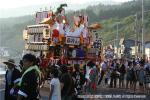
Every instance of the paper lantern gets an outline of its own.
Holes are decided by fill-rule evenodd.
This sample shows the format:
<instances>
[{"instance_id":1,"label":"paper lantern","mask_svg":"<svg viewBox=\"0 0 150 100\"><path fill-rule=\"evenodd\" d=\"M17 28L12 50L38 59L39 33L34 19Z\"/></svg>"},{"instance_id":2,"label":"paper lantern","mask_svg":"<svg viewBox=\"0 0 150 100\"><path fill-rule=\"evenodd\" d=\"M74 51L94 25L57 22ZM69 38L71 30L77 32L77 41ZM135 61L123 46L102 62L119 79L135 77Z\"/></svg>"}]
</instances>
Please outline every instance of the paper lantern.
<instances>
[{"instance_id":1,"label":"paper lantern","mask_svg":"<svg viewBox=\"0 0 150 100\"><path fill-rule=\"evenodd\" d=\"M27 31L28 30L23 30L23 38L24 40L28 40L29 38Z\"/></svg>"},{"instance_id":2,"label":"paper lantern","mask_svg":"<svg viewBox=\"0 0 150 100\"><path fill-rule=\"evenodd\" d=\"M35 44L34 46L34 50L37 50L37 45Z\"/></svg>"},{"instance_id":3,"label":"paper lantern","mask_svg":"<svg viewBox=\"0 0 150 100\"><path fill-rule=\"evenodd\" d=\"M43 49L46 50L48 50L48 46L47 45L43 45Z\"/></svg>"},{"instance_id":4,"label":"paper lantern","mask_svg":"<svg viewBox=\"0 0 150 100\"><path fill-rule=\"evenodd\" d=\"M63 18L63 21L62 21L65 25L66 22Z\"/></svg>"},{"instance_id":5,"label":"paper lantern","mask_svg":"<svg viewBox=\"0 0 150 100\"><path fill-rule=\"evenodd\" d=\"M35 50L36 46L35 48L35 44L33 44L32 49Z\"/></svg>"},{"instance_id":6,"label":"paper lantern","mask_svg":"<svg viewBox=\"0 0 150 100\"><path fill-rule=\"evenodd\" d=\"M25 48L26 50L30 47L29 46L28 44L25 44Z\"/></svg>"},{"instance_id":7,"label":"paper lantern","mask_svg":"<svg viewBox=\"0 0 150 100\"><path fill-rule=\"evenodd\" d=\"M37 50L42 50L42 45L37 45Z\"/></svg>"},{"instance_id":8,"label":"paper lantern","mask_svg":"<svg viewBox=\"0 0 150 100\"><path fill-rule=\"evenodd\" d=\"M45 39L49 39L50 37L50 30L48 28L44 28L46 29L43 29L43 38Z\"/></svg>"},{"instance_id":9,"label":"paper lantern","mask_svg":"<svg viewBox=\"0 0 150 100\"><path fill-rule=\"evenodd\" d=\"M29 44L30 46L31 51L33 48L33 46Z\"/></svg>"}]
</instances>

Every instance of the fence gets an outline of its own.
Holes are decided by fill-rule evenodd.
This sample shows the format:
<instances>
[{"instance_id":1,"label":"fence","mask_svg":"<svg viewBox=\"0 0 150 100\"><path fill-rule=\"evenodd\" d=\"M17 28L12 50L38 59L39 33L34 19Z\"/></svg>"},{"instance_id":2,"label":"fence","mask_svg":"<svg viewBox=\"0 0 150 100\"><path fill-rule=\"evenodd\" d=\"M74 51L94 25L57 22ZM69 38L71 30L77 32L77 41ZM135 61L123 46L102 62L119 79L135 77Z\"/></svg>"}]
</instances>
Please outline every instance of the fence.
<instances>
[{"instance_id":1,"label":"fence","mask_svg":"<svg viewBox=\"0 0 150 100\"><path fill-rule=\"evenodd\" d=\"M0 100L4 100L4 89L0 89Z\"/></svg>"}]
</instances>

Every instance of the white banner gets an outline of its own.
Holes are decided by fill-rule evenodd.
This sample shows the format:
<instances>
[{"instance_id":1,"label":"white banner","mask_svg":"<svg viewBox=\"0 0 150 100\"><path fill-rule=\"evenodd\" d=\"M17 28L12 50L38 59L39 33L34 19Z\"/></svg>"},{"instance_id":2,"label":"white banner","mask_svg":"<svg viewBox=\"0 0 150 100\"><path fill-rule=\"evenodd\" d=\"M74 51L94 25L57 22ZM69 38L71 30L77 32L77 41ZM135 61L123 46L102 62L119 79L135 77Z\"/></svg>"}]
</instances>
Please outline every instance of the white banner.
<instances>
[{"instance_id":1,"label":"white banner","mask_svg":"<svg viewBox=\"0 0 150 100\"><path fill-rule=\"evenodd\" d=\"M28 50L48 50L48 45L44 44L40 45L42 44L26 44L25 48Z\"/></svg>"},{"instance_id":2,"label":"white banner","mask_svg":"<svg viewBox=\"0 0 150 100\"><path fill-rule=\"evenodd\" d=\"M80 37L66 37L66 44L77 45L81 44L80 43Z\"/></svg>"}]
</instances>

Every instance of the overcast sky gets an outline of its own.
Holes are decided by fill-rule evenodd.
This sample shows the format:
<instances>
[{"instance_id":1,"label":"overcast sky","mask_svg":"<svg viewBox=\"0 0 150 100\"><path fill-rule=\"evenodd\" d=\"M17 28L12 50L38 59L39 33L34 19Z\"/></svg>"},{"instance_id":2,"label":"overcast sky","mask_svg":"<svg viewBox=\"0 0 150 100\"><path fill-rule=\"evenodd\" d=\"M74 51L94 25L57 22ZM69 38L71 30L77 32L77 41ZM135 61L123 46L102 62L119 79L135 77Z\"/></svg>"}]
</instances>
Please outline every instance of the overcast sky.
<instances>
[{"instance_id":1,"label":"overcast sky","mask_svg":"<svg viewBox=\"0 0 150 100\"><path fill-rule=\"evenodd\" d=\"M28 6L33 5L46 4L50 4L56 2L62 2L63 3L64 2L74 4L82 4L87 2L96 1L101 1L108 2L111 0L0 0L1 4L0 2L0 9L4 9L15 8ZM112 0L111 1L117 2L121 2L132 1L130 0Z\"/></svg>"},{"instance_id":2,"label":"overcast sky","mask_svg":"<svg viewBox=\"0 0 150 100\"><path fill-rule=\"evenodd\" d=\"M40 11L40 7L43 11L46 7L46 9L50 9L51 8L52 10L56 10L56 9L59 5L63 3L67 3L68 4L68 8L67 6L66 10L77 10L85 8L90 5L99 4L97 3L110 4L116 4L124 2L130 1L132 0L0 0L0 18L17 17L17 16L32 15L36 13L34 12Z\"/></svg>"}]
</instances>

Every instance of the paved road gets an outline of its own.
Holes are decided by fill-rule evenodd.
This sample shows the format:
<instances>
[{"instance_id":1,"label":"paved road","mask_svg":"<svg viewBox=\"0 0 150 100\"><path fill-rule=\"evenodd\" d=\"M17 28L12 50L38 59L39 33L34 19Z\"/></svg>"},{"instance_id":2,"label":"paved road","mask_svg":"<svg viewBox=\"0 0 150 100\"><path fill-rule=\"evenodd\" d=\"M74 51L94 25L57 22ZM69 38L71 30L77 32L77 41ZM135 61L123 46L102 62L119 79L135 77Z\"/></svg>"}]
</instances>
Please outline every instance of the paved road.
<instances>
[{"instance_id":1,"label":"paved road","mask_svg":"<svg viewBox=\"0 0 150 100\"><path fill-rule=\"evenodd\" d=\"M95 95L96 98L97 96L97 99L91 99L94 100L150 100L150 93L149 95L137 94L133 94L128 92L124 89L113 88L109 88L103 85L104 86L98 86L97 91ZM50 84L46 84L44 87L44 88L41 89L41 92L42 100L48 100L49 90L50 92L49 85ZM4 85L0 85L1 89L3 86ZM92 100L90 99L84 99L87 100Z\"/></svg>"},{"instance_id":2,"label":"paved road","mask_svg":"<svg viewBox=\"0 0 150 100\"><path fill-rule=\"evenodd\" d=\"M139 94L135 94L127 92L127 90L123 89L114 88L102 87L98 87L98 92L97 93L98 95L102 95L103 97L99 100L111 100L109 99L114 100L118 99L125 100L132 100L130 99L135 100L150 100L150 95Z\"/></svg>"},{"instance_id":3,"label":"paved road","mask_svg":"<svg viewBox=\"0 0 150 100\"><path fill-rule=\"evenodd\" d=\"M150 95L138 94L133 94L128 92L124 89L113 88L109 88L105 86L98 86L98 88L96 94L94 95L96 98L91 100L149 100L150 100ZM41 90L42 100L48 100L48 98L49 88L47 88L48 86L47 84L47 87L46 87ZM90 100L92 99L84 99L86 100ZM90 96L92 95L88 95L86 96ZM81 95L84 96L86 95Z\"/></svg>"}]
</instances>

